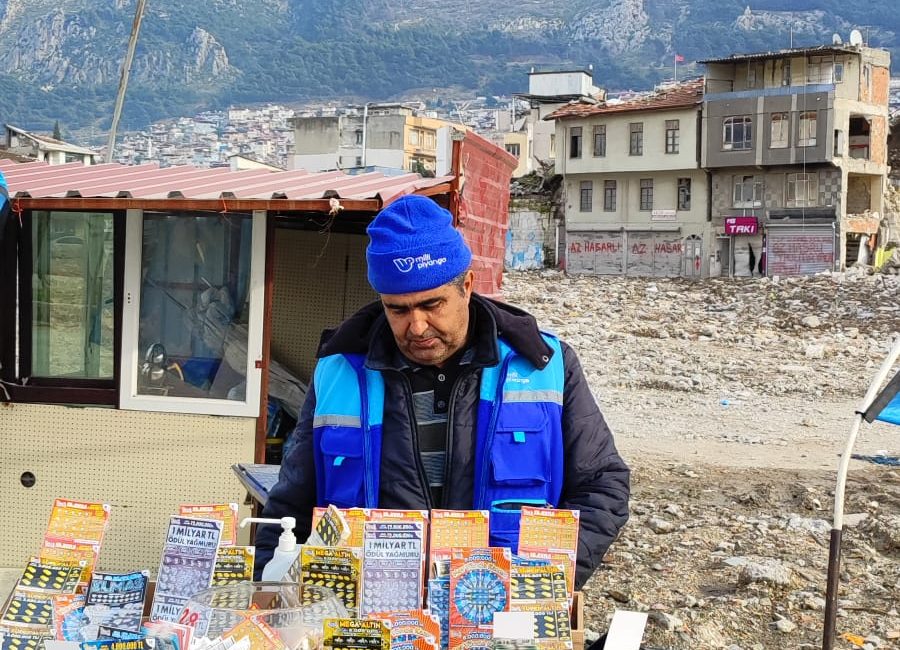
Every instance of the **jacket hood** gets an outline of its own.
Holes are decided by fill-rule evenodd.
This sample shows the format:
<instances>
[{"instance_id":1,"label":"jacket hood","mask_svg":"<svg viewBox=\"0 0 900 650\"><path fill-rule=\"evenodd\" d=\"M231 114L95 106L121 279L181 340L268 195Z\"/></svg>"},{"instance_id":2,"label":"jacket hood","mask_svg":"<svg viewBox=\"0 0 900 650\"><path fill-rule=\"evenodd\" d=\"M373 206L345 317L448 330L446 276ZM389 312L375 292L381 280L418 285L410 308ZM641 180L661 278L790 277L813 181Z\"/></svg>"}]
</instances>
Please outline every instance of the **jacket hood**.
<instances>
[{"instance_id":1,"label":"jacket hood","mask_svg":"<svg viewBox=\"0 0 900 650\"><path fill-rule=\"evenodd\" d=\"M474 309L476 326L473 343L477 350L476 358L480 365L494 365L500 361L495 338L501 337L517 352L539 369L545 368L554 351L544 340L533 316L520 308L473 293L470 305ZM316 358L337 354L367 354L367 366L379 368L385 365L385 347L389 346L396 350L381 301L374 301L356 312L337 327L323 332Z\"/></svg>"}]
</instances>

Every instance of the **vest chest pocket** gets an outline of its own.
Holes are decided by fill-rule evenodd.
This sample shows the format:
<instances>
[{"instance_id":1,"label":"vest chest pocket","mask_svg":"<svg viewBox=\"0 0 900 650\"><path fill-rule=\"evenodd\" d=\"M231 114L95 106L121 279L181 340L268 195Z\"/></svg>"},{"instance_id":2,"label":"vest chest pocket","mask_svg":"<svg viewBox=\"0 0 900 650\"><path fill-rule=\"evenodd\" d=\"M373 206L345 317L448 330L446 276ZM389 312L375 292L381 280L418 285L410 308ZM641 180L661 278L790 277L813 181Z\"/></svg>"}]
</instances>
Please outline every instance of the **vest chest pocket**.
<instances>
[{"instance_id":1,"label":"vest chest pocket","mask_svg":"<svg viewBox=\"0 0 900 650\"><path fill-rule=\"evenodd\" d=\"M541 404L529 402L514 402L501 405L490 449L493 482L497 485L510 487L543 486L551 480L551 465L550 432L547 423L547 412ZM540 497L547 498L543 491L538 490Z\"/></svg>"},{"instance_id":2,"label":"vest chest pocket","mask_svg":"<svg viewBox=\"0 0 900 650\"><path fill-rule=\"evenodd\" d=\"M332 504L339 507L355 507L364 505L364 482L365 478L364 455L364 440L362 431L358 428L337 426L323 426L321 430L319 445L322 453L324 474L324 493L321 500L325 505Z\"/></svg>"}]
</instances>

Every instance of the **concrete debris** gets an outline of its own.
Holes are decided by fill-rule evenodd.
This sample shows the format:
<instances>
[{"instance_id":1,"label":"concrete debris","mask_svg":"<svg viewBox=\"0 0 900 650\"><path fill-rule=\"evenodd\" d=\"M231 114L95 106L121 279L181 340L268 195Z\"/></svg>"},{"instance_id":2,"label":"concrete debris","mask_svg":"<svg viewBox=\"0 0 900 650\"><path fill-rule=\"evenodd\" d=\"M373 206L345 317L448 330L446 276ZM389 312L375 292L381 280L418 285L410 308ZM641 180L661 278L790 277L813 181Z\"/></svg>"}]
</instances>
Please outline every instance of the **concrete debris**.
<instances>
[{"instance_id":1,"label":"concrete debris","mask_svg":"<svg viewBox=\"0 0 900 650\"><path fill-rule=\"evenodd\" d=\"M594 632L606 632L615 609L641 610L650 616L644 647L672 650L820 649L835 471L855 408L900 328L900 276L854 272L797 278L689 281L677 279L572 276L553 270L505 274L503 299L531 311L544 329L554 332L575 349L589 383L632 470L632 517L584 589L587 626ZM900 640L900 475L895 468L853 460L846 492L838 629L860 635L874 649L897 647ZM877 423L862 430L856 450L862 454L900 454L896 427ZM835 648L851 647L839 638Z\"/></svg>"},{"instance_id":2,"label":"concrete debris","mask_svg":"<svg viewBox=\"0 0 900 650\"><path fill-rule=\"evenodd\" d=\"M765 559L758 562L748 562L742 566L738 581L742 585L748 585L752 583L766 583L776 586L787 586L791 584L792 573L790 568L778 561L769 559Z\"/></svg>"}]
</instances>

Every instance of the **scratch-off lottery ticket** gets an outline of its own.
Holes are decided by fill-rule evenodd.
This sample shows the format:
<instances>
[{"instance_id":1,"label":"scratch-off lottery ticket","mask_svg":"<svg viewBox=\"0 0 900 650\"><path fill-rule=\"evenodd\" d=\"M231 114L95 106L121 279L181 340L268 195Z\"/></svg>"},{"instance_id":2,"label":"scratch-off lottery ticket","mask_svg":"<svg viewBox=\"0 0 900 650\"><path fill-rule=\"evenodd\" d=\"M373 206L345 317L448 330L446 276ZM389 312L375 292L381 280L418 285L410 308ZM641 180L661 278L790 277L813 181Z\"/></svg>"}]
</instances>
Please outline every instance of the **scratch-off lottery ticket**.
<instances>
[{"instance_id":1,"label":"scratch-off lottery ticket","mask_svg":"<svg viewBox=\"0 0 900 650\"><path fill-rule=\"evenodd\" d=\"M421 520L366 521L364 533L362 592L360 602L360 616L366 616L370 612L420 609L422 605L425 541L425 523Z\"/></svg>"},{"instance_id":2,"label":"scratch-off lottery ticket","mask_svg":"<svg viewBox=\"0 0 900 650\"><path fill-rule=\"evenodd\" d=\"M52 599L52 609L53 631L56 640L80 642L87 640L83 635L89 621L84 614L84 608L85 598L84 594L65 594L63 595L54 595Z\"/></svg>"},{"instance_id":3,"label":"scratch-off lottery ticket","mask_svg":"<svg viewBox=\"0 0 900 650\"><path fill-rule=\"evenodd\" d=\"M86 597L84 613L91 622L92 633L86 634L87 638L97 639L99 635L98 629L101 625L119 629L136 631L140 628L148 582L148 571L121 574L95 572L91 579Z\"/></svg>"},{"instance_id":4,"label":"scratch-off lottery ticket","mask_svg":"<svg viewBox=\"0 0 900 650\"><path fill-rule=\"evenodd\" d=\"M212 584L214 586L223 586L245 581L252 581L255 561L255 546L223 546L218 549Z\"/></svg>"},{"instance_id":5,"label":"scratch-off lottery ticket","mask_svg":"<svg viewBox=\"0 0 900 650\"><path fill-rule=\"evenodd\" d=\"M433 510L431 514L430 531L429 570L434 567L436 562L450 559L450 552L452 548L481 548L489 546L489 512L482 510L465 511L443 510Z\"/></svg>"},{"instance_id":6,"label":"scratch-off lottery ticket","mask_svg":"<svg viewBox=\"0 0 900 650\"><path fill-rule=\"evenodd\" d=\"M17 585L27 590L57 593L74 593L79 585L86 562L64 562L42 561L36 557L32 557L29 561Z\"/></svg>"},{"instance_id":7,"label":"scratch-off lottery ticket","mask_svg":"<svg viewBox=\"0 0 900 650\"><path fill-rule=\"evenodd\" d=\"M296 563L299 563L299 581L301 585L301 600L302 604L311 604L319 599L318 592L302 588L311 585L327 588L337 596L352 615L356 613L359 603L359 588L362 562L360 550L349 548L322 547L303 545Z\"/></svg>"},{"instance_id":8,"label":"scratch-off lottery ticket","mask_svg":"<svg viewBox=\"0 0 900 650\"><path fill-rule=\"evenodd\" d=\"M450 612L449 619L451 632L455 627L464 627L492 625L494 612L507 610L509 603L511 554L509 549L493 547L477 549L453 549L450 567Z\"/></svg>"},{"instance_id":9,"label":"scratch-off lottery ticket","mask_svg":"<svg viewBox=\"0 0 900 650\"><path fill-rule=\"evenodd\" d=\"M236 544L237 530L238 503L226 503L224 504L182 504L179 508L179 514L186 517L200 519L209 519L221 521L223 525L220 546L231 546Z\"/></svg>"},{"instance_id":10,"label":"scratch-off lottery ticket","mask_svg":"<svg viewBox=\"0 0 900 650\"><path fill-rule=\"evenodd\" d=\"M48 632L31 628L18 627L12 625L0 624L0 650L41 650L44 646L44 640L52 638Z\"/></svg>"},{"instance_id":11,"label":"scratch-off lottery ticket","mask_svg":"<svg viewBox=\"0 0 900 650\"><path fill-rule=\"evenodd\" d=\"M364 523L369 519L369 510L365 508L348 508L346 509L338 509L347 525L349 529L349 536L346 540L339 544L339 546L357 547L362 547L363 541ZM312 525L315 529L325 513L327 509L320 507L316 507L313 512Z\"/></svg>"},{"instance_id":12,"label":"scratch-off lottery ticket","mask_svg":"<svg viewBox=\"0 0 900 650\"><path fill-rule=\"evenodd\" d=\"M56 499L52 508L45 537L90 543L101 544L109 521L110 506L108 504L84 502L65 499Z\"/></svg>"},{"instance_id":13,"label":"scratch-off lottery ticket","mask_svg":"<svg viewBox=\"0 0 900 650\"><path fill-rule=\"evenodd\" d=\"M467 627L452 628L449 637L449 650L493 650L493 636L491 626L465 626Z\"/></svg>"},{"instance_id":14,"label":"scratch-off lottery ticket","mask_svg":"<svg viewBox=\"0 0 900 650\"><path fill-rule=\"evenodd\" d=\"M13 592L1 618L2 622L18 626L36 627L48 629L52 623L52 614L53 610L52 595L44 593L32 592L16 587Z\"/></svg>"},{"instance_id":15,"label":"scratch-off lottery ticket","mask_svg":"<svg viewBox=\"0 0 900 650\"><path fill-rule=\"evenodd\" d=\"M323 647L333 650L391 650L391 639L390 632L384 621L378 620L344 619L325 619L324 624L324 630Z\"/></svg>"},{"instance_id":16,"label":"scratch-off lottery ticket","mask_svg":"<svg viewBox=\"0 0 900 650\"><path fill-rule=\"evenodd\" d=\"M534 643L542 650L572 650L571 627L567 601L512 601L510 611L525 612L532 612L534 616Z\"/></svg>"},{"instance_id":17,"label":"scratch-off lottery ticket","mask_svg":"<svg viewBox=\"0 0 900 650\"><path fill-rule=\"evenodd\" d=\"M177 623L182 609L191 596L209 587L212 580L217 552L221 535L222 521L195 519L174 516L170 519L150 615L151 620L165 620Z\"/></svg>"},{"instance_id":18,"label":"scratch-off lottery ticket","mask_svg":"<svg viewBox=\"0 0 900 650\"><path fill-rule=\"evenodd\" d=\"M284 650L286 646L277 632L260 617L252 616L244 620L223 635L239 641L245 638L249 638L249 647L253 650Z\"/></svg>"},{"instance_id":19,"label":"scratch-off lottery ticket","mask_svg":"<svg viewBox=\"0 0 900 650\"><path fill-rule=\"evenodd\" d=\"M568 587L565 569L558 565L532 566L521 566L514 563L511 572L511 601L533 601L544 600L568 602Z\"/></svg>"}]
</instances>

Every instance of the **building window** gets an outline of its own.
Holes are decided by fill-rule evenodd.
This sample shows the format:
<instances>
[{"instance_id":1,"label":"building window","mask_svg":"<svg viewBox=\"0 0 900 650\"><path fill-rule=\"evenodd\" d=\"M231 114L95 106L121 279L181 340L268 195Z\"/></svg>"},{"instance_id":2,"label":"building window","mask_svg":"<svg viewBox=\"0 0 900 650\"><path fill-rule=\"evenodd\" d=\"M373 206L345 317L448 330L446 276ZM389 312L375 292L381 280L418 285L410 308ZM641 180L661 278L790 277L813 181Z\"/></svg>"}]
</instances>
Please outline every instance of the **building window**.
<instances>
[{"instance_id":1,"label":"building window","mask_svg":"<svg viewBox=\"0 0 900 650\"><path fill-rule=\"evenodd\" d=\"M677 154L679 151L679 135L680 123L677 119L674 120L665 120L665 153L670 154Z\"/></svg>"},{"instance_id":2,"label":"building window","mask_svg":"<svg viewBox=\"0 0 900 650\"><path fill-rule=\"evenodd\" d=\"M549 151L549 155L551 158L555 158L555 134L550 134Z\"/></svg>"},{"instance_id":3,"label":"building window","mask_svg":"<svg viewBox=\"0 0 900 650\"><path fill-rule=\"evenodd\" d=\"M782 86L791 86L791 65L790 60L784 60L782 67L782 77L781 82Z\"/></svg>"},{"instance_id":4,"label":"building window","mask_svg":"<svg viewBox=\"0 0 900 650\"><path fill-rule=\"evenodd\" d=\"M642 155L643 151L643 123L630 123L629 155L636 155L634 156Z\"/></svg>"},{"instance_id":5,"label":"building window","mask_svg":"<svg viewBox=\"0 0 900 650\"><path fill-rule=\"evenodd\" d=\"M31 287L31 366L27 376L42 378L90 379L112 379L114 355L113 260L113 215L104 213L49 212L35 211L31 219L33 267Z\"/></svg>"},{"instance_id":6,"label":"building window","mask_svg":"<svg viewBox=\"0 0 900 650\"><path fill-rule=\"evenodd\" d=\"M593 155L596 157L606 157L606 125L598 125L593 127L593 134L594 138L593 143Z\"/></svg>"},{"instance_id":7,"label":"building window","mask_svg":"<svg viewBox=\"0 0 900 650\"><path fill-rule=\"evenodd\" d=\"M789 145L789 113L782 112L771 114L770 133L770 148L787 148Z\"/></svg>"},{"instance_id":8,"label":"building window","mask_svg":"<svg viewBox=\"0 0 900 650\"><path fill-rule=\"evenodd\" d=\"M835 62L833 68L833 83L842 83L843 79L844 68L844 64L841 62Z\"/></svg>"},{"instance_id":9,"label":"building window","mask_svg":"<svg viewBox=\"0 0 900 650\"><path fill-rule=\"evenodd\" d=\"M799 113L799 122L798 146L803 147L816 146L817 118L817 113L813 111Z\"/></svg>"},{"instance_id":10,"label":"building window","mask_svg":"<svg viewBox=\"0 0 900 650\"><path fill-rule=\"evenodd\" d=\"M678 178L677 183L677 210L687 211L691 209L691 178Z\"/></svg>"},{"instance_id":11,"label":"building window","mask_svg":"<svg viewBox=\"0 0 900 650\"><path fill-rule=\"evenodd\" d=\"M569 158L581 158L582 152L582 127L572 127L569 129L570 137L570 149Z\"/></svg>"},{"instance_id":12,"label":"building window","mask_svg":"<svg viewBox=\"0 0 900 650\"><path fill-rule=\"evenodd\" d=\"M419 131L412 129L409 133L409 144L414 146L418 146L420 142L420 136Z\"/></svg>"},{"instance_id":13,"label":"building window","mask_svg":"<svg viewBox=\"0 0 900 650\"><path fill-rule=\"evenodd\" d=\"M433 150L435 149L436 137L434 133L426 132L424 135L425 148Z\"/></svg>"},{"instance_id":14,"label":"building window","mask_svg":"<svg viewBox=\"0 0 900 650\"><path fill-rule=\"evenodd\" d=\"M357 129L355 132L355 144L358 145L362 145L363 141L363 133L362 129Z\"/></svg>"},{"instance_id":15,"label":"building window","mask_svg":"<svg viewBox=\"0 0 900 650\"><path fill-rule=\"evenodd\" d=\"M123 305L122 347L135 353L122 355L120 406L131 409L255 417L259 412L262 370L256 363L262 356L262 340L266 215L265 211L250 213L229 212L225 217L217 213L187 213L129 210L126 219L125 295L135 296Z\"/></svg>"},{"instance_id":16,"label":"building window","mask_svg":"<svg viewBox=\"0 0 900 650\"><path fill-rule=\"evenodd\" d=\"M723 127L723 150L747 150L752 149L752 119L749 115L724 118Z\"/></svg>"},{"instance_id":17,"label":"building window","mask_svg":"<svg viewBox=\"0 0 900 650\"><path fill-rule=\"evenodd\" d=\"M834 129L833 152L833 156L844 156L844 132L839 129Z\"/></svg>"},{"instance_id":18,"label":"building window","mask_svg":"<svg viewBox=\"0 0 900 650\"><path fill-rule=\"evenodd\" d=\"M761 202L763 189L761 181L752 176L735 176L733 190L733 207L746 208L761 207Z\"/></svg>"},{"instance_id":19,"label":"building window","mask_svg":"<svg viewBox=\"0 0 900 650\"><path fill-rule=\"evenodd\" d=\"M653 179L640 179L640 205L639 209L642 211L651 211L653 208Z\"/></svg>"},{"instance_id":20,"label":"building window","mask_svg":"<svg viewBox=\"0 0 900 650\"><path fill-rule=\"evenodd\" d=\"M817 173L795 173L786 175L785 201L786 207L813 207L818 205Z\"/></svg>"},{"instance_id":21,"label":"building window","mask_svg":"<svg viewBox=\"0 0 900 650\"><path fill-rule=\"evenodd\" d=\"M617 184L615 180L604 180L604 211L611 212L616 212L616 202Z\"/></svg>"},{"instance_id":22,"label":"building window","mask_svg":"<svg viewBox=\"0 0 900 650\"><path fill-rule=\"evenodd\" d=\"M581 181L580 186L580 212L592 212L592 205L593 181Z\"/></svg>"},{"instance_id":23,"label":"building window","mask_svg":"<svg viewBox=\"0 0 900 650\"><path fill-rule=\"evenodd\" d=\"M358 167L362 167L362 156L357 156L355 162L355 166Z\"/></svg>"},{"instance_id":24,"label":"building window","mask_svg":"<svg viewBox=\"0 0 900 650\"><path fill-rule=\"evenodd\" d=\"M824 59L820 57L809 58L807 65L807 83L813 84L834 83L833 74L833 61L830 59Z\"/></svg>"},{"instance_id":25,"label":"building window","mask_svg":"<svg viewBox=\"0 0 900 650\"><path fill-rule=\"evenodd\" d=\"M509 153L517 158L520 156L520 143L506 143L505 146L505 150Z\"/></svg>"}]
</instances>

